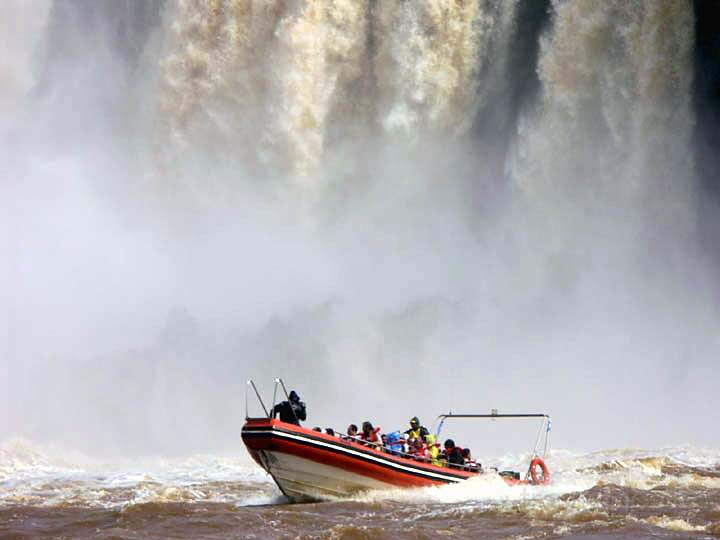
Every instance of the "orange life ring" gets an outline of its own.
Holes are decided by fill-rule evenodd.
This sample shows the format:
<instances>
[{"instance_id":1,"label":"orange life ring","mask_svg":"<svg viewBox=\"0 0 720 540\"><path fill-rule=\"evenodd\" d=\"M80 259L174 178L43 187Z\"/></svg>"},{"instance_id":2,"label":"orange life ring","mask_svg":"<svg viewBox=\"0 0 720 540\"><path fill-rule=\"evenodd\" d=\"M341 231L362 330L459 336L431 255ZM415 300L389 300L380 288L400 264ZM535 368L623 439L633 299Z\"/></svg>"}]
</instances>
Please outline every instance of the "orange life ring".
<instances>
[{"instance_id":1,"label":"orange life ring","mask_svg":"<svg viewBox=\"0 0 720 540\"><path fill-rule=\"evenodd\" d=\"M551 474L546 464L543 459L539 457L535 457L530 464L530 473L533 486L534 485L548 485L551 480ZM537 468L539 467L542 473L542 477L539 478Z\"/></svg>"}]
</instances>

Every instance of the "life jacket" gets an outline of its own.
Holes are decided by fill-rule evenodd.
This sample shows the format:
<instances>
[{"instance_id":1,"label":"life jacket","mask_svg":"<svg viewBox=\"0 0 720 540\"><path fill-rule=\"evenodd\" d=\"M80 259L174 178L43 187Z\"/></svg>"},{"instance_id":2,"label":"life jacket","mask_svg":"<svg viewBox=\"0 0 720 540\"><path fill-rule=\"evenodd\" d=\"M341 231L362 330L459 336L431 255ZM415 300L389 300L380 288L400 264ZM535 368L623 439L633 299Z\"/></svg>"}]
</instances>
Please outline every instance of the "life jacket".
<instances>
[{"instance_id":1,"label":"life jacket","mask_svg":"<svg viewBox=\"0 0 720 540\"><path fill-rule=\"evenodd\" d=\"M440 450L437 444L436 444L429 447L428 452L428 456L433 464L439 466L442 464L440 457Z\"/></svg>"},{"instance_id":2,"label":"life jacket","mask_svg":"<svg viewBox=\"0 0 720 540\"><path fill-rule=\"evenodd\" d=\"M409 437L409 439L422 439L429 434L427 429L423 426L418 426L417 428L408 430L405 432Z\"/></svg>"},{"instance_id":3,"label":"life jacket","mask_svg":"<svg viewBox=\"0 0 720 540\"><path fill-rule=\"evenodd\" d=\"M426 457L430 459L433 464L439 466L442 464L440 457L440 449L438 444L434 435L427 435L425 438L427 445L427 453Z\"/></svg>"},{"instance_id":4,"label":"life jacket","mask_svg":"<svg viewBox=\"0 0 720 540\"><path fill-rule=\"evenodd\" d=\"M423 444L419 444L413 445L409 448L408 453L411 456L416 460L423 461L429 459L428 448L426 444L422 443Z\"/></svg>"},{"instance_id":5,"label":"life jacket","mask_svg":"<svg viewBox=\"0 0 720 540\"><path fill-rule=\"evenodd\" d=\"M380 438L379 433L382 429L380 427L376 427L367 435L363 432L361 436L362 440L369 442L376 443L380 442Z\"/></svg>"},{"instance_id":6,"label":"life jacket","mask_svg":"<svg viewBox=\"0 0 720 540\"><path fill-rule=\"evenodd\" d=\"M411 439L412 443L409 444L407 453L419 457L423 457L424 451L427 447L423 441L419 438Z\"/></svg>"}]
</instances>

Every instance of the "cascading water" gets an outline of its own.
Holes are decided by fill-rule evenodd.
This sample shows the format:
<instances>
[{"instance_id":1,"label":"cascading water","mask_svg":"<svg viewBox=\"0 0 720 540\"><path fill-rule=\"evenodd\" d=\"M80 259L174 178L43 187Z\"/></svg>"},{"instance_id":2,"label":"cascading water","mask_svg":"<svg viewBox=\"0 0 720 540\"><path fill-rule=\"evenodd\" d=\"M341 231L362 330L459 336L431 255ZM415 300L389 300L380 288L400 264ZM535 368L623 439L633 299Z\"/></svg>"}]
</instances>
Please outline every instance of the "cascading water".
<instances>
[{"instance_id":1,"label":"cascading water","mask_svg":"<svg viewBox=\"0 0 720 540\"><path fill-rule=\"evenodd\" d=\"M467 132L478 109L485 104L482 97L504 77L505 60L513 30L516 2L380 2L328 1L277 3L219 0L212 3L181 1L166 19L172 38L164 64L163 110L174 138L219 142L232 148L255 149L255 159L286 168L301 177L319 173L333 139L366 137L384 132L412 140L429 133L463 134Z\"/></svg>"},{"instance_id":2,"label":"cascading water","mask_svg":"<svg viewBox=\"0 0 720 540\"><path fill-rule=\"evenodd\" d=\"M75 61L95 38L73 37L75 27L90 28L93 36L107 34L108 42L94 50L119 52L134 64L153 27L164 44L142 61L161 76L157 112L167 138L182 146L210 149L298 177L318 176L331 158L327 152L340 142L385 134L390 142L397 138L413 140L435 134L473 137L467 132L481 111L498 107L496 89L514 85L507 64L516 36L518 1L340 1L183 0L179 2L112 5L56 4L50 14L46 79L51 84L58 67ZM660 191L671 190L692 171L689 147L693 119L690 100L692 77L693 12L687 1L671 0L635 2L554 1L550 25L543 35L538 68L542 91L538 104L521 117L510 157L512 179L528 193L547 183L581 186L594 182L597 193L616 188L635 194L649 178ZM162 27L158 14L164 5ZM59 50L68 58L57 60Z\"/></svg>"},{"instance_id":3,"label":"cascading water","mask_svg":"<svg viewBox=\"0 0 720 540\"><path fill-rule=\"evenodd\" d=\"M517 1L497 2L459 2L433 1L412 3L400 1L379 2L376 7L377 52L374 71L377 79L379 120L385 131L401 134L412 139L430 133L462 134L468 130L478 109L483 105L483 96L503 77L509 42L513 33Z\"/></svg>"},{"instance_id":4,"label":"cascading water","mask_svg":"<svg viewBox=\"0 0 720 540\"><path fill-rule=\"evenodd\" d=\"M247 159L264 162L281 170L286 169L301 177L317 170L323 155L329 115L367 71L365 67L367 6L356 2L275 3L238 1L226 2L218 1L209 6L203 2L181 2L171 16L174 37L170 56L165 60L163 109L174 137L218 142L229 151L236 149L247 154Z\"/></svg>"},{"instance_id":5,"label":"cascading water","mask_svg":"<svg viewBox=\"0 0 720 540\"><path fill-rule=\"evenodd\" d=\"M501 106L497 90L512 85L507 62L515 38L517 2L448 2L261 2L216 0L210 3L182 1L165 16L168 55L163 59L162 112L172 139L230 154L249 165L264 164L266 170L284 171L312 191L330 163L334 163L333 147L345 148L370 137L384 137L389 145L436 135L468 137L468 130L480 113ZM690 105L693 16L688 2L669 0L660 2L554 2L551 25L542 38L538 71L542 89L539 103L520 117L517 137L507 142L510 178L527 193L572 191L571 200L602 197L610 204L627 203L632 213L640 200L663 198L657 205L676 206L687 203L692 166L689 147L693 118Z\"/></svg>"},{"instance_id":6,"label":"cascading water","mask_svg":"<svg viewBox=\"0 0 720 540\"><path fill-rule=\"evenodd\" d=\"M187 148L198 141L207 141L208 146L223 144L222 151L246 153L244 148L252 145L254 127L264 119L263 112L270 100L268 94L269 76L265 71L269 64L268 56L271 37L275 32L279 16L283 11L282 2L196 2L187 0L168 7L168 28L165 32L170 52L162 61L161 111L167 127L169 138ZM188 133L195 133L194 137L188 140Z\"/></svg>"},{"instance_id":7,"label":"cascading water","mask_svg":"<svg viewBox=\"0 0 720 540\"><path fill-rule=\"evenodd\" d=\"M692 163L689 144L693 120L690 101L692 73L693 16L689 2L673 0L634 2L613 1L601 2L579 0L572 2L554 1L554 21L550 31L543 39L539 67L543 95L534 115L524 121L520 127L519 153L524 164L515 171L515 178L527 192L535 194L555 185L559 191L568 189L592 197L611 195L613 201L661 196L676 198L690 179Z\"/></svg>"}]
</instances>

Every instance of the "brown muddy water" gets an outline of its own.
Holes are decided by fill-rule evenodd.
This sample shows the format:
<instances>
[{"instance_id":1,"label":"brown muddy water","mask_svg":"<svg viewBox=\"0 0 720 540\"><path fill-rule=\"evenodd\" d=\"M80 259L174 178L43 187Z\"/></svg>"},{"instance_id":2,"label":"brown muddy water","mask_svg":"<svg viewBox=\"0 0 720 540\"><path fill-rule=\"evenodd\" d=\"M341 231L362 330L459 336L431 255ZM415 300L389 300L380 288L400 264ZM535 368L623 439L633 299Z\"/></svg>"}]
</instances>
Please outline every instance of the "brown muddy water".
<instances>
[{"instance_id":1,"label":"brown muddy water","mask_svg":"<svg viewBox=\"0 0 720 540\"><path fill-rule=\"evenodd\" d=\"M546 487L510 487L494 477L478 478L454 486L369 493L347 500L307 504L289 504L261 469L241 459L204 456L181 460L160 460L107 464L52 457L21 441L11 441L0 448L0 539L211 539L253 538L264 539L388 539L489 538L522 540L540 538L720 538L720 451L683 448L656 450L612 450L583 454L555 450L548 461L555 472L553 485ZM494 461L502 467L521 462L527 456L505 456Z\"/></svg>"}]
</instances>

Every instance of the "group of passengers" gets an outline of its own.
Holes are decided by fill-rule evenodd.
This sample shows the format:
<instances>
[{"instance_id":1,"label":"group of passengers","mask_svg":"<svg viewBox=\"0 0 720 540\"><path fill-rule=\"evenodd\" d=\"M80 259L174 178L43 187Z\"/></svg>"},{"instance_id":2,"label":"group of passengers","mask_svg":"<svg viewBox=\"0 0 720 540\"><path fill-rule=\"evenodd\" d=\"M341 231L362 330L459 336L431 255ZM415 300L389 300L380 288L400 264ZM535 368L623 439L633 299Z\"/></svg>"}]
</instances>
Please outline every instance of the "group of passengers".
<instances>
[{"instance_id":1,"label":"group of passengers","mask_svg":"<svg viewBox=\"0 0 720 540\"><path fill-rule=\"evenodd\" d=\"M401 456L423 461L430 462L435 465L457 468L469 471L481 471L481 464L473 459L469 448L462 448L456 445L452 439L447 439L444 443L442 452L440 445L436 440L436 436L431 434L420 422L417 416L410 419L410 428L404 432L396 431L384 434L379 427L374 427L370 421L363 422L361 431L354 423L349 425L345 436L338 434L331 428L326 428L326 434L352 440L364 445L373 447L378 450ZM280 416L280 421L300 425L300 420L306 420L306 406L295 391L291 391L287 401L275 405L272 410L272 417ZM314 427L313 431L322 432L321 427Z\"/></svg>"},{"instance_id":2,"label":"group of passengers","mask_svg":"<svg viewBox=\"0 0 720 540\"><path fill-rule=\"evenodd\" d=\"M444 443L442 451L440 445L436 440L436 436L431 434L420 422L416 416L410 420L410 428L404 432L396 431L388 433L381 433L380 427L374 427L370 421L363 422L361 431L354 423L348 426L345 438L349 438L363 444L391 454L408 457L421 461L430 462L435 465L452 467L470 471L479 471L481 467L472 457L469 448L462 448L456 445L452 439L447 439Z\"/></svg>"}]
</instances>

